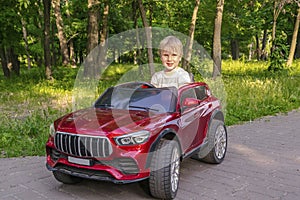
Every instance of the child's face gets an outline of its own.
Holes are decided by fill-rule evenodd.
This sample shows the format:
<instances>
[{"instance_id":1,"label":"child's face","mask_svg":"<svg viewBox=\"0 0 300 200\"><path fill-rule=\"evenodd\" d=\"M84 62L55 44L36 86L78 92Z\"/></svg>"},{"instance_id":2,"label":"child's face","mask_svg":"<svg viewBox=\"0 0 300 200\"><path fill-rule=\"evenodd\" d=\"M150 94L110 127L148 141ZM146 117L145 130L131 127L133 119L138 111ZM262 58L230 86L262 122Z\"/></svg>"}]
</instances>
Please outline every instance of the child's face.
<instances>
[{"instance_id":1,"label":"child's face","mask_svg":"<svg viewBox=\"0 0 300 200\"><path fill-rule=\"evenodd\" d=\"M181 59L181 55L173 51L174 52L166 51L162 50L161 53L161 59L163 66L164 64L165 70L165 71L169 72L173 70L178 66Z\"/></svg>"}]
</instances>

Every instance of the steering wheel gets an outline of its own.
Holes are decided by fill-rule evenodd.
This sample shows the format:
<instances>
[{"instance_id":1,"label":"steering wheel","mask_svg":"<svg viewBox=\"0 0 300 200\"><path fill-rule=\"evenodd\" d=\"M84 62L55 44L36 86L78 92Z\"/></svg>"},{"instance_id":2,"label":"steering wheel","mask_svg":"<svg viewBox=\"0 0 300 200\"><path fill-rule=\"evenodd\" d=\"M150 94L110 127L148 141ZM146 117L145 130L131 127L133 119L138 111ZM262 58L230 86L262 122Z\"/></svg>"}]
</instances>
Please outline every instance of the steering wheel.
<instances>
[{"instance_id":1,"label":"steering wheel","mask_svg":"<svg viewBox=\"0 0 300 200\"><path fill-rule=\"evenodd\" d=\"M136 82L141 84L140 88L154 88L156 87L152 84L147 82Z\"/></svg>"},{"instance_id":2,"label":"steering wheel","mask_svg":"<svg viewBox=\"0 0 300 200\"><path fill-rule=\"evenodd\" d=\"M119 85L118 86L118 87L127 88L137 89L138 88L155 88L155 86L150 83L142 81L137 81L135 82L129 82L123 83Z\"/></svg>"}]
</instances>

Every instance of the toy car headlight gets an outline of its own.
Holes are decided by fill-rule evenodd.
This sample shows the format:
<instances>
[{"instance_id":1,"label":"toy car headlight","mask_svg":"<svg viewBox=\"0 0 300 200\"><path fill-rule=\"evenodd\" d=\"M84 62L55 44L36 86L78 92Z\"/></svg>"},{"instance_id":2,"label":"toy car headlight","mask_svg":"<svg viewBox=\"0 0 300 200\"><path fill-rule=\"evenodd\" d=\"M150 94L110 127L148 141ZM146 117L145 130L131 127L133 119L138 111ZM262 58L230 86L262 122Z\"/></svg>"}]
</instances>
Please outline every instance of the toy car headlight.
<instances>
[{"instance_id":1,"label":"toy car headlight","mask_svg":"<svg viewBox=\"0 0 300 200\"><path fill-rule=\"evenodd\" d=\"M150 133L151 132L143 130L141 131L140 131L128 134L121 136L115 138L116 143L121 146L131 145L135 145L144 143L145 142L149 139Z\"/></svg>"},{"instance_id":2,"label":"toy car headlight","mask_svg":"<svg viewBox=\"0 0 300 200\"><path fill-rule=\"evenodd\" d=\"M55 132L54 124L53 122L50 126L49 131L50 135L53 136L54 136Z\"/></svg>"}]
</instances>

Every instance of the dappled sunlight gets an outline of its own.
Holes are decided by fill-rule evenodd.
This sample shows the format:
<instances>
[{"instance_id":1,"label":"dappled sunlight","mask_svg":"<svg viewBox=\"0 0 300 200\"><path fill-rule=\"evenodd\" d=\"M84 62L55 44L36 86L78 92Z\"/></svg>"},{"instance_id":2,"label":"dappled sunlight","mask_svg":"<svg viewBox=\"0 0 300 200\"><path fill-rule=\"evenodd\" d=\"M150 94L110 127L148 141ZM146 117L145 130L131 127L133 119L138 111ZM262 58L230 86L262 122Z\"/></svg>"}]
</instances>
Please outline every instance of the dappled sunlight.
<instances>
[{"instance_id":1,"label":"dappled sunlight","mask_svg":"<svg viewBox=\"0 0 300 200\"><path fill-rule=\"evenodd\" d=\"M130 70L134 67L134 65L124 64L115 65L117 64L113 65L111 65L107 67L103 73L101 78L103 79L104 78L114 78L124 74L125 73Z\"/></svg>"},{"instance_id":2,"label":"dappled sunlight","mask_svg":"<svg viewBox=\"0 0 300 200\"><path fill-rule=\"evenodd\" d=\"M56 89L49 87L48 88L42 87L34 87L33 89L37 96L39 96L38 100L35 100L35 105L39 106L43 109L48 109L46 108L51 107L52 109L56 109L61 110L61 109L66 110L71 108L72 97L72 93L68 91Z\"/></svg>"},{"instance_id":3,"label":"dappled sunlight","mask_svg":"<svg viewBox=\"0 0 300 200\"><path fill-rule=\"evenodd\" d=\"M71 95L65 95L67 96L58 97L60 98L55 98L51 100L51 105L52 105L54 109L71 109L72 103L72 99Z\"/></svg>"},{"instance_id":4,"label":"dappled sunlight","mask_svg":"<svg viewBox=\"0 0 300 200\"><path fill-rule=\"evenodd\" d=\"M300 156L299 156L295 158L296 159L294 160L300 164Z\"/></svg>"},{"instance_id":5,"label":"dappled sunlight","mask_svg":"<svg viewBox=\"0 0 300 200\"><path fill-rule=\"evenodd\" d=\"M244 157L258 165L262 166L275 165L276 163L276 161L270 157L266 155L263 155L262 152L258 151L254 149L252 149L244 145L240 144L232 144L232 146L230 146L238 152L238 153L243 155Z\"/></svg>"},{"instance_id":6,"label":"dappled sunlight","mask_svg":"<svg viewBox=\"0 0 300 200\"><path fill-rule=\"evenodd\" d=\"M63 113L71 110L72 104L72 96L71 92L64 91L62 90L60 91L56 89L51 88L47 88L36 86L37 87L32 87L30 91L11 92L6 96L5 103L1 104L0 107L2 114L8 118L15 119L24 119L31 116L35 112L39 112L43 115L48 114L49 110L57 110Z\"/></svg>"}]
</instances>

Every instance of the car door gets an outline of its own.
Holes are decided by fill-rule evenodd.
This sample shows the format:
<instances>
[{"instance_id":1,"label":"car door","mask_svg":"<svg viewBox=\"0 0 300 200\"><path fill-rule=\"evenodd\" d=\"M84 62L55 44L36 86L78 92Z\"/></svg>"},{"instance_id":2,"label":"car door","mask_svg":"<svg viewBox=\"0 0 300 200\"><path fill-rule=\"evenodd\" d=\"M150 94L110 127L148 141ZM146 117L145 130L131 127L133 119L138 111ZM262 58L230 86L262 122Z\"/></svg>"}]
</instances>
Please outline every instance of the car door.
<instances>
[{"instance_id":1,"label":"car door","mask_svg":"<svg viewBox=\"0 0 300 200\"><path fill-rule=\"evenodd\" d=\"M180 110L181 114L179 122L180 129L178 133L181 139L181 142L184 153L188 152L199 145L202 142L203 138L203 133L205 125L203 124L203 120L201 120L205 111L206 104L205 106L204 100L206 96L203 92L206 91L201 87L205 87L203 86L199 86L199 87L193 88L189 88L183 91L179 97L180 105ZM183 106L183 103L186 98L191 98L198 99L199 104L194 106L186 107Z\"/></svg>"}]
</instances>

